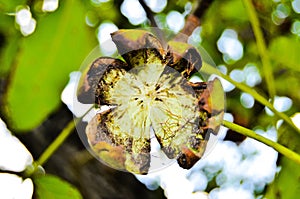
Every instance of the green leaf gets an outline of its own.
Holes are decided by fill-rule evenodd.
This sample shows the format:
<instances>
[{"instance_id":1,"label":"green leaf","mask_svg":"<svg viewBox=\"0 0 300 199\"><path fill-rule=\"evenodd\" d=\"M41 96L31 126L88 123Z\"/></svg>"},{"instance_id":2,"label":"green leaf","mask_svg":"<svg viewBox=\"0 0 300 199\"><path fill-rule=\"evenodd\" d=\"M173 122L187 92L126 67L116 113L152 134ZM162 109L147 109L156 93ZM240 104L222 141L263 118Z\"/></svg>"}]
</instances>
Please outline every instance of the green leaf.
<instances>
[{"instance_id":1,"label":"green leaf","mask_svg":"<svg viewBox=\"0 0 300 199\"><path fill-rule=\"evenodd\" d=\"M268 186L266 195L265 196L266 198L287 199L291 199L298 198L300 194L300 185L299 181L300 177L300 169L299 165L285 157L281 157L279 166L281 166L281 171L276 177L272 184ZM279 129L279 143L284 145L298 153L300 153L300 136L294 131L285 124Z\"/></svg>"},{"instance_id":2,"label":"green leaf","mask_svg":"<svg viewBox=\"0 0 300 199\"><path fill-rule=\"evenodd\" d=\"M26 5L26 0L0 0L0 11L9 12L14 12L16 7L19 5Z\"/></svg>"},{"instance_id":3,"label":"green leaf","mask_svg":"<svg viewBox=\"0 0 300 199\"><path fill-rule=\"evenodd\" d=\"M63 180L55 176L47 174L47 175L40 177L34 179L35 189L35 193L38 199L66 199L70 198L75 199L81 199L82 197L80 193L74 186Z\"/></svg>"},{"instance_id":4,"label":"green leaf","mask_svg":"<svg viewBox=\"0 0 300 199\"><path fill-rule=\"evenodd\" d=\"M12 65L18 50L18 44L20 41L20 35L19 31L15 28L15 25L14 16L10 16L6 14L0 12L0 35L1 39L0 46L0 76L7 75L11 65Z\"/></svg>"},{"instance_id":5,"label":"green leaf","mask_svg":"<svg viewBox=\"0 0 300 199\"><path fill-rule=\"evenodd\" d=\"M240 23L244 22L248 20L248 16L245 14L246 12L245 8L241 0L232 0L230 1L226 1L228 2L221 4L223 5L220 10L219 12L225 19L230 20L235 20L231 23Z\"/></svg>"},{"instance_id":6,"label":"green leaf","mask_svg":"<svg viewBox=\"0 0 300 199\"><path fill-rule=\"evenodd\" d=\"M292 70L300 72L300 66L299 68L300 58L299 54L300 50L300 41L296 36L286 37L285 37L281 36L283 37L278 37L271 42L269 51L270 51L271 58L277 62L277 63L281 64L285 67L292 69Z\"/></svg>"},{"instance_id":7,"label":"green leaf","mask_svg":"<svg viewBox=\"0 0 300 199\"><path fill-rule=\"evenodd\" d=\"M22 38L20 45L20 53L16 56L14 72L8 88L8 92L5 99L6 103L6 114L9 118L11 122L11 126L18 131L25 131L33 128L40 124L60 103L60 94L68 80L70 71L78 70L82 62L89 52L96 44L96 39L93 32L85 23L85 8L78 0L60 1L60 6L58 10L53 13L37 17L37 31L27 38Z\"/></svg>"}]
</instances>

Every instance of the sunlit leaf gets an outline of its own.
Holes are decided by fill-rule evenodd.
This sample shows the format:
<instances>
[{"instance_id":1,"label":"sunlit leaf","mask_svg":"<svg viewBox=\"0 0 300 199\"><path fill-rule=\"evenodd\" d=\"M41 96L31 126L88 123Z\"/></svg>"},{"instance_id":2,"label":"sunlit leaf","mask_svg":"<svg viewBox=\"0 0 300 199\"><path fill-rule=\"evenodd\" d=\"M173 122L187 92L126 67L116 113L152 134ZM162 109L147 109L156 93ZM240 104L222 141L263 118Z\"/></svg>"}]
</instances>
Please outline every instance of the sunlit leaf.
<instances>
[{"instance_id":1,"label":"sunlit leaf","mask_svg":"<svg viewBox=\"0 0 300 199\"><path fill-rule=\"evenodd\" d=\"M55 176L51 175L44 175L46 176L39 177L35 179L34 178L35 189L35 193L38 199L64 199L68 198L77 199L81 199L82 197L79 191L73 186L67 182Z\"/></svg>"},{"instance_id":2,"label":"sunlit leaf","mask_svg":"<svg viewBox=\"0 0 300 199\"><path fill-rule=\"evenodd\" d=\"M270 52L271 58L277 62L277 63L281 64L286 68L287 68L300 72L300 66L299 68L300 58L299 54L300 50L300 40L295 37L278 37L272 41L270 45Z\"/></svg>"},{"instance_id":3,"label":"sunlit leaf","mask_svg":"<svg viewBox=\"0 0 300 199\"><path fill-rule=\"evenodd\" d=\"M12 126L17 130L26 130L34 128L46 118L48 114L56 108L60 102L60 94L65 84L68 80L70 72L79 68L82 61L88 53L96 44L94 37L92 33L84 23L84 16L85 12L84 8L79 1L65 1L61 2L59 9L52 14L40 16L37 20L38 25L35 33L29 37L21 39L20 48L20 53L15 57L14 64L15 70L10 83L8 93L6 97L6 111L7 115L11 121Z\"/></svg>"},{"instance_id":4,"label":"sunlit leaf","mask_svg":"<svg viewBox=\"0 0 300 199\"><path fill-rule=\"evenodd\" d=\"M231 20L236 20L232 23L240 23L245 21L249 19L245 13L246 11L242 2L243 1L238 0L234 0L232 1L228 1L225 3L223 5L220 11L220 14L222 14L224 18Z\"/></svg>"},{"instance_id":5,"label":"sunlit leaf","mask_svg":"<svg viewBox=\"0 0 300 199\"><path fill-rule=\"evenodd\" d=\"M15 8L19 5L26 5L26 0L16 0L10 1L4 0L0 0L0 7L1 11L10 12L15 11Z\"/></svg>"}]
</instances>

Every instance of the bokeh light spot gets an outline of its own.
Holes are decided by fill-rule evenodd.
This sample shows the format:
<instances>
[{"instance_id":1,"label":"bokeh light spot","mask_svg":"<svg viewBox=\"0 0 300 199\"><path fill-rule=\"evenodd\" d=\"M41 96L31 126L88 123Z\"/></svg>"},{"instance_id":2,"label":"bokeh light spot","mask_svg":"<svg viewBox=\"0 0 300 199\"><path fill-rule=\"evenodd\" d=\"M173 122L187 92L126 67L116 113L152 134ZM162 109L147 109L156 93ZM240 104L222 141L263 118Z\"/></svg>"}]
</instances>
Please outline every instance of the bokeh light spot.
<instances>
[{"instance_id":1,"label":"bokeh light spot","mask_svg":"<svg viewBox=\"0 0 300 199\"><path fill-rule=\"evenodd\" d=\"M51 12L55 11L58 7L59 5L59 1L57 0L44 0L43 3L42 7L42 11L47 12Z\"/></svg>"},{"instance_id":2,"label":"bokeh light spot","mask_svg":"<svg viewBox=\"0 0 300 199\"><path fill-rule=\"evenodd\" d=\"M296 35L299 36L300 36L300 21L299 20L295 20L297 21L294 21L291 28L291 32Z\"/></svg>"},{"instance_id":3,"label":"bokeh light spot","mask_svg":"<svg viewBox=\"0 0 300 199\"><path fill-rule=\"evenodd\" d=\"M243 47L240 41L238 40L236 31L235 31L231 29L228 29L224 30L221 36L217 42L217 44L219 51L223 53L223 58L226 63L230 63L232 61L236 61L242 58L243 54Z\"/></svg>"},{"instance_id":4,"label":"bokeh light spot","mask_svg":"<svg viewBox=\"0 0 300 199\"><path fill-rule=\"evenodd\" d=\"M242 70L238 69L235 69L230 72L230 77L234 80L238 82L243 82L245 79L244 72Z\"/></svg>"},{"instance_id":5,"label":"bokeh light spot","mask_svg":"<svg viewBox=\"0 0 300 199\"><path fill-rule=\"evenodd\" d=\"M183 27L184 25L184 16L180 13L177 11L173 11L169 12L166 18L166 21L169 28L176 33L180 31Z\"/></svg>"},{"instance_id":6,"label":"bokeh light spot","mask_svg":"<svg viewBox=\"0 0 300 199\"><path fill-rule=\"evenodd\" d=\"M97 36L100 46L101 51L103 54L104 55L108 56L113 54L115 53L117 49L116 46L112 40L110 34L118 30L118 28L114 23L110 22L104 22L99 26Z\"/></svg>"},{"instance_id":7,"label":"bokeh light spot","mask_svg":"<svg viewBox=\"0 0 300 199\"><path fill-rule=\"evenodd\" d=\"M251 97L253 96L247 93L242 93L240 97L240 101L242 105L246 108L252 108L254 105L255 100L253 99L255 98Z\"/></svg>"},{"instance_id":8,"label":"bokeh light spot","mask_svg":"<svg viewBox=\"0 0 300 199\"><path fill-rule=\"evenodd\" d=\"M146 3L153 12L157 13L163 11L163 10L166 6L167 4L167 0L145 0Z\"/></svg>"},{"instance_id":9,"label":"bokeh light spot","mask_svg":"<svg viewBox=\"0 0 300 199\"><path fill-rule=\"evenodd\" d=\"M146 13L141 5L138 1L139 0L126 0L122 3L121 8L121 13L125 16L127 17L131 24L136 25L138 25L146 21L147 17L146 18Z\"/></svg>"},{"instance_id":10,"label":"bokeh light spot","mask_svg":"<svg viewBox=\"0 0 300 199\"><path fill-rule=\"evenodd\" d=\"M300 0L293 0L292 3L293 10L297 13L300 13Z\"/></svg>"}]
</instances>

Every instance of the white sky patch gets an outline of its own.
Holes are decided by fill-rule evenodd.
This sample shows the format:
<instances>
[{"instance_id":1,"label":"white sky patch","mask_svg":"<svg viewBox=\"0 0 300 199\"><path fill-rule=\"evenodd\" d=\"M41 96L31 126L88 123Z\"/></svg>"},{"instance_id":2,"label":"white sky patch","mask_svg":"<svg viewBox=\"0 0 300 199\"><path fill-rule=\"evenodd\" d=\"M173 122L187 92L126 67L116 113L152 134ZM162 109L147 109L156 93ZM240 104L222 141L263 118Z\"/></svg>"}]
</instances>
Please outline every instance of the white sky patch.
<instances>
[{"instance_id":1,"label":"white sky patch","mask_svg":"<svg viewBox=\"0 0 300 199\"><path fill-rule=\"evenodd\" d=\"M27 36L31 34L35 31L36 25L36 20L33 18L31 13L29 7L24 7L22 8L17 8L16 14L15 16L15 20L18 25L19 25L21 33L25 36Z\"/></svg>"},{"instance_id":2,"label":"white sky patch","mask_svg":"<svg viewBox=\"0 0 300 199\"><path fill-rule=\"evenodd\" d=\"M255 199L255 198L252 193L248 190L241 188L231 187L227 187L225 188L217 188L212 190L209 195L209 199Z\"/></svg>"},{"instance_id":3,"label":"white sky patch","mask_svg":"<svg viewBox=\"0 0 300 199\"><path fill-rule=\"evenodd\" d=\"M235 69L231 71L229 75L231 79L232 79L238 82L243 82L247 84L248 86L253 87L261 83L262 79L259 72L258 68L253 64L251 63L247 63L243 69ZM229 92L233 90L235 87L235 86L226 80L222 78L218 78L220 79L225 92ZM221 65L217 67L223 74L227 74L227 67L223 65Z\"/></svg>"},{"instance_id":4,"label":"white sky patch","mask_svg":"<svg viewBox=\"0 0 300 199\"><path fill-rule=\"evenodd\" d=\"M44 12L52 12L56 10L58 8L59 4L59 0L45 0L43 1L42 10Z\"/></svg>"},{"instance_id":5,"label":"white sky patch","mask_svg":"<svg viewBox=\"0 0 300 199\"><path fill-rule=\"evenodd\" d=\"M277 25L278 25L282 24L289 15L290 14L290 10L289 6L288 6L285 4L281 3L277 5L275 10L272 13L271 17L273 22Z\"/></svg>"},{"instance_id":6,"label":"white sky patch","mask_svg":"<svg viewBox=\"0 0 300 199\"><path fill-rule=\"evenodd\" d=\"M291 118L294 124L300 129L300 112L296 113L291 117Z\"/></svg>"},{"instance_id":7,"label":"white sky patch","mask_svg":"<svg viewBox=\"0 0 300 199\"><path fill-rule=\"evenodd\" d=\"M296 35L299 36L300 36L300 21L299 20L295 20L297 21L294 21L291 28L291 32Z\"/></svg>"},{"instance_id":8,"label":"white sky patch","mask_svg":"<svg viewBox=\"0 0 300 199\"><path fill-rule=\"evenodd\" d=\"M278 169L276 165L278 154L275 150L251 138L247 138L239 145L230 141L219 141L209 155L199 161L189 170L185 170L179 167L177 163L174 164L164 170L143 176L137 176L137 178L147 186L157 187L159 185L164 189L165 195L169 198L193 198L193 192L199 193L203 198L218 199L246 198L253 199L255 198L254 193L260 193L268 183L272 182ZM260 130L256 130L257 133L270 139L276 141L277 137L277 133L275 127L270 127L266 131ZM216 179L217 184L219 187L212 190L208 195L204 191L206 188L209 181L214 179ZM233 119L231 114L227 114L226 118Z\"/></svg>"},{"instance_id":9,"label":"white sky patch","mask_svg":"<svg viewBox=\"0 0 300 199\"><path fill-rule=\"evenodd\" d=\"M193 186L193 189L194 193L196 191L205 191L206 187L207 189L208 180L205 174L203 173L205 172L200 171L198 172L191 173L188 177L187 177L190 182L191 182Z\"/></svg>"},{"instance_id":10,"label":"white sky patch","mask_svg":"<svg viewBox=\"0 0 300 199\"><path fill-rule=\"evenodd\" d=\"M12 136L10 132L6 127L5 123L0 119L0 169L5 170L20 172L24 170L27 166L32 164L33 160L33 159L30 153L22 143L14 136Z\"/></svg>"},{"instance_id":11,"label":"white sky patch","mask_svg":"<svg viewBox=\"0 0 300 199\"><path fill-rule=\"evenodd\" d=\"M280 18L285 18L289 16L290 12L290 8L286 5L282 3L281 3L277 5L276 10L277 11Z\"/></svg>"},{"instance_id":12,"label":"white sky patch","mask_svg":"<svg viewBox=\"0 0 300 199\"><path fill-rule=\"evenodd\" d=\"M235 86L226 80L221 77L220 77L217 75L214 74L210 76L209 79L210 80L212 80L217 77L221 82L222 86L224 90L224 92L228 92L232 91L235 87ZM220 72L226 75L227 73L227 67L223 65L220 65L216 67L220 70Z\"/></svg>"},{"instance_id":13,"label":"white sky patch","mask_svg":"<svg viewBox=\"0 0 300 199\"><path fill-rule=\"evenodd\" d=\"M192 76L189 80L189 82L195 83L198 82L203 82L203 80L197 75L192 75Z\"/></svg>"},{"instance_id":14,"label":"white sky patch","mask_svg":"<svg viewBox=\"0 0 300 199\"><path fill-rule=\"evenodd\" d=\"M78 84L81 74L81 72L77 71L75 72L70 73L70 79L67 85L64 89L61 95L61 100L67 105L69 109L76 117L80 117L86 113L93 105L91 104L84 104L80 103L77 99L76 93ZM95 110L91 110L89 115L88 113L83 120L84 121L90 121L90 120L95 114Z\"/></svg>"},{"instance_id":15,"label":"white sky patch","mask_svg":"<svg viewBox=\"0 0 300 199\"><path fill-rule=\"evenodd\" d=\"M21 33L25 36L31 35L35 30L36 26L36 20L32 18L31 17L29 24L28 24L24 26L20 26Z\"/></svg>"},{"instance_id":16,"label":"white sky patch","mask_svg":"<svg viewBox=\"0 0 300 199\"><path fill-rule=\"evenodd\" d=\"M101 3L109 2L111 0L91 0L92 3L96 5L101 5Z\"/></svg>"},{"instance_id":17,"label":"white sky patch","mask_svg":"<svg viewBox=\"0 0 300 199\"><path fill-rule=\"evenodd\" d=\"M274 103L274 107L277 111L282 112L286 111L290 109L292 105L292 100L289 98L284 96L280 97L281 96L275 96Z\"/></svg>"},{"instance_id":18,"label":"white sky patch","mask_svg":"<svg viewBox=\"0 0 300 199\"><path fill-rule=\"evenodd\" d=\"M184 16L180 13L177 11L170 11L167 15L166 20L167 24L170 29L176 33L180 31L183 27L184 25Z\"/></svg>"},{"instance_id":19,"label":"white sky patch","mask_svg":"<svg viewBox=\"0 0 300 199\"><path fill-rule=\"evenodd\" d=\"M121 13L125 16L127 17L131 24L136 25L138 25L146 21L147 17L146 18L146 13L143 8L138 1L139 0L126 0L122 3L121 8Z\"/></svg>"},{"instance_id":20,"label":"white sky patch","mask_svg":"<svg viewBox=\"0 0 300 199\"><path fill-rule=\"evenodd\" d=\"M162 11L164 11L162 10L166 7L167 3L167 0L145 0L146 3L153 12L158 13Z\"/></svg>"},{"instance_id":21,"label":"white sky patch","mask_svg":"<svg viewBox=\"0 0 300 199\"><path fill-rule=\"evenodd\" d=\"M245 79L244 72L242 70L238 69L235 69L231 71L230 74L230 78L238 82L243 82Z\"/></svg>"},{"instance_id":22,"label":"white sky patch","mask_svg":"<svg viewBox=\"0 0 300 199\"><path fill-rule=\"evenodd\" d=\"M202 41L201 35L202 29L202 27L198 26L200 27L195 28L192 34L191 35L190 37L189 35L188 42L190 44L195 45L199 45Z\"/></svg>"},{"instance_id":23,"label":"white sky patch","mask_svg":"<svg viewBox=\"0 0 300 199\"><path fill-rule=\"evenodd\" d=\"M2 199L31 199L33 194L33 184L32 179L28 178L23 181L22 178L16 175L12 174L4 173L0 173L0 188L1 186L0 197Z\"/></svg>"},{"instance_id":24,"label":"white sky patch","mask_svg":"<svg viewBox=\"0 0 300 199\"><path fill-rule=\"evenodd\" d=\"M32 15L28 7L24 8L23 8L17 11L16 13L15 20L17 24L21 26L25 26L29 24L32 17Z\"/></svg>"},{"instance_id":25,"label":"white sky patch","mask_svg":"<svg viewBox=\"0 0 300 199\"><path fill-rule=\"evenodd\" d=\"M225 65L220 65L216 67L218 68L218 69L221 73L226 74L227 74L228 69L227 68Z\"/></svg>"},{"instance_id":26,"label":"white sky patch","mask_svg":"<svg viewBox=\"0 0 300 199\"><path fill-rule=\"evenodd\" d=\"M246 108L248 108L248 109L253 107L255 102L254 98L250 94L242 92L241 96L240 97L240 101L242 105Z\"/></svg>"},{"instance_id":27,"label":"white sky patch","mask_svg":"<svg viewBox=\"0 0 300 199\"><path fill-rule=\"evenodd\" d=\"M3 170L18 172L22 172L28 166L32 164L33 159L30 153L22 143L14 136L11 133L7 128L4 122L0 118L0 169ZM31 199L33 192L33 185L32 180L28 178L24 180L20 177L14 174L4 173L0 173L0 199Z\"/></svg>"},{"instance_id":28,"label":"white sky patch","mask_svg":"<svg viewBox=\"0 0 300 199\"><path fill-rule=\"evenodd\" d=\"M112 40L111 36L110 34L118 30L118 28L114 23L110 22L104 22L99 26L97 34L97 38L99 42L101 51L103 55L108 56L109 56L115 53L117 50L116 46Z\"/></svg>"},{"instance_id":29,"label":"white sky patch","mask_svg":"<svg viewBox=\"0 0 300 199\"><path fill-rule=\"evenodd\" d=\"M297 13L300 13L300 0L293 0L292 3L293 10Z\"/></svg>"},{"instance_id":30,"label":"white sky patch","mask_svg":"<svg viewBox=\"0 0 300 199\"><path fill-rule=\"evenodd\" d=\"M234 120L234 118L232 114L230 113L224 113L224 120L231 122L235 121Z\"/></svg>"},{"instance_id":31,"label":"white sky patch","mask_svg":"<svg viewBox=\"0 0 300 199\"><path fill-rule=\"evenodd\" d=\"M231 29L225 29L217 42L217 44L219 51L223 53L223 57L226 62L228 61L228 57L230 61L231 60L236 61L242 58L243 54L243 46L239 40L238 39L237 32Z\"/></svg>"},{"instance_id":32,"label":"white sky patch","mask_svg":"<svg viewBox=\"0 0 300 199\"><path fill-rule=\"evenodd\" d=\"M283 96L275 96L274 100L273 105L276 110L280 112L284 112L290 109L292 105L293 102L292 101L290 98ZM272 116L275 114L267 107L265 107L265 110L268 115Z\"/></svg>"},{"instance_id":33,"label":"white sky patch","mask_svg":"<svg viewBox=\"0 0 300 199\"><path fill-rule=\"evenodd\" d=\"M275 114L267 107L265 107L265 111L267 115L272 116Z\"/></svg>"},{"instance_id":34,"label":"white sky patch","mask_svg":"<svg viewBox=\"0 0 300 199\"><path fill-rule=\"evenodd\" d=\"M32 180L29 178L28 178L23 181L21 181L23 182L19 185L20 186L15 189L19 191L15 191L15 195L14 199L31 199L33 194L34 186Z\"/></svg>"},{"instance_id":35,"label":"white sky patch","mask_svg":"<svg viewBox=\"0 0 300 199\"><path fill-rule=\"evenodd\" d=\"M248 65L247 63L243 70L245 78L245 82L248 86L253 87L256 85L261 83L262 79L259 72L258 68L253 64L252 63L248 63Z\"/></svg>"},{"instance_id":36,"label":"white sky patch","mask_svg":"<svg viewBox=\"0 0 300 199\"><path fill-rule=\"evenodd\" d=\"M233 90L235 87L235 86L226 80L220 77L219 78L220 80L223 88L225 92L229 92ZM216 67L220 70L220 72L226 75L227 73L227 67L224 65L220 65Z\"/></svg>"},{"instance_id":37,"label":"white sky patch","mask_svg":"<svg viewBox=\"0 0 300 199\"><path fill-rule=\"evenodd\" d=\"M184 9L185 9L184 13L183 14L184 17L191 13L191 12L193 8L193 6L191 2L187 2L185 5Z\"/></svg>"}]
</instances>

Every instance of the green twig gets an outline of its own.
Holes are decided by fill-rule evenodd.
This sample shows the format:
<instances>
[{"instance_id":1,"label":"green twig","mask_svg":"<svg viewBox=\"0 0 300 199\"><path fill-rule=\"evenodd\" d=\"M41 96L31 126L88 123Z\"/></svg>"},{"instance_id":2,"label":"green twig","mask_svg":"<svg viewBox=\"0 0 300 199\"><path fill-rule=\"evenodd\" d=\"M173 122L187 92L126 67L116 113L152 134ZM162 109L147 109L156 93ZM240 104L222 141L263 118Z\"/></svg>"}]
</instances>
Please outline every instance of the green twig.
<instances>
[{"instance_id":1,"label":"green twig","mask_svg":"<svg viewBox=\"0 0 300 199\"><path fill-rule=\"evenodd\" d=\"M298 164L300 165L300 155L289 149L280 144L273 141L262 136L258 134L253 131L246 128L230 122L224 120L223 123L224 126L237 132L241 134L254 139L267 145L271 147L277 151L291 160L292 160Z\"/></svg>"},{"instance_id":2,"label":"green twig","mask_svg":"<svg viewBox=\"0 0 300 199\"><path fill-rule=\"evenodd\" d=\"M36 162L36 164L41 166L44 165L44 164L59 147L73 131L75 127L75 123L72 119L67 125L61 132L59 135L47 148L38 159Z\"/></svg>"},{"instance_id":3,"label":"green twig","mask_svg":"<svg viewBox=\"0 0 300 199\"><path fill-rule=\"evenodd\" d=\"M62 144L73 131L74 130L77 123L87 114L93 109L93 105L91 108L87 110L87 111L84 115L79 118L78 117L75 121L71 120L67 125L60 133L56 139L51 143L41 155L38 159L38 160L33 163L33 167L29 167L24 171L25 175L25 176L29 177L37 172L40 166L43 166L54 153Z\"/></svg>"},{"instance_id":4,"label":"green twig","mask_svg":"<svg viewBox=\"0 0 300 199\"><path fill-rule=\"evenodd\" d=\"M248 93L255 99L263 105L267 107L276 115L280 118L282 119L290 125L293 129L300 134L300 130L287 115L281 112L277 111L271 103L257 92L255 89L250 87L246 85L235 81L226 75L222 73L217 69L209 64L205 62L203 62L203 67L202 65L201 71L206 73L209 74L215 74L221 77L234 85L241 90L247 93Z\"/></svg>"},{"instance_id":5,"label":"green twig","mask_svg":"<svg viewBox=\"0 0 300 199\"><path fill-rule=\"evenodd\" d=\"M256 40L258 51L262 61L264 76L265 76L269 94L272 100L274 100L273 99L275 95L275 90L274 77L273 77L271 64L266 45L265 41L263 37L263 34L260 28L260 24L254 7L251 2L251 0L243 0L245 6L248 13L249 18Z\"/></svg>"}]
</instances>

